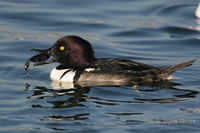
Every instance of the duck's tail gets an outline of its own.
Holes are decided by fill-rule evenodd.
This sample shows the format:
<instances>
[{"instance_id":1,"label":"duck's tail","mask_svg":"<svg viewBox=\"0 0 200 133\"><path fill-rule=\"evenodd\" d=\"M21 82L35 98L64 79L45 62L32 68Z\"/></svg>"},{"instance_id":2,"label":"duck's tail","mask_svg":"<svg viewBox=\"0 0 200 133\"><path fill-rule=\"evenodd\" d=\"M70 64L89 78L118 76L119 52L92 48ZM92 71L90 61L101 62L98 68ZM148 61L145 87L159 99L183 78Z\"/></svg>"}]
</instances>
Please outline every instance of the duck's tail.
<instances>
[{"instance_id":1,"label":"duck's tail","mask_svg":"<svg viewBox=\"0 0 200 133\"><path fill-rule=\"evenodd\" d=\"M176 65L168 66L170 67L165 67L161 68L162 70L162 74L160 74L160 78L162 79L166 79L167 78L174 72L185 67L187 67L191 65L196 61L199 59L195 59L193 60L187 61Z\"/></svg>"}]
</instances>

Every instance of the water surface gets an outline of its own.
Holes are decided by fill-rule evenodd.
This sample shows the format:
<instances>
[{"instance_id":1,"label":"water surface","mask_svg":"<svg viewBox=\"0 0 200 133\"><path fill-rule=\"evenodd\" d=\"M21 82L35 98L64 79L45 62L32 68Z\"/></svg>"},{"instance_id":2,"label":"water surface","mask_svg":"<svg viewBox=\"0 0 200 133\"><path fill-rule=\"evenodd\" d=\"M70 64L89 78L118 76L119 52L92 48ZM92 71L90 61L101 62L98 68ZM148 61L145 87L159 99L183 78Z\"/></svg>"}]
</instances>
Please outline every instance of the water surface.
<instances>
[{"instance_id":1,"label":"water surface","mask_svg":"<svg viewBox=\"0 0 200 133\"><path fill-rule=\"evenodd\" d=\"M199 61L193 65L176 72L174 75L175 79L171 82L163 82L140 86L138 88L139 92L131 86L80 86L68 84L61 87L57 84L54 84L49 77L49 73L58 63L37 67L30 66L28 76L24 69L24 64L27 59L35 54L29 50L35 48L42 49L51 47L57 39L65 35L78 35L92 42L96 57L107 58L105 57L128 59L145 63L157 66L165 66L200 57L200 47L199 40L200 36L198 20L194 15L199 0L138 0L112 0L108 1L104 0L68 0L64 1L52 0L47 1L23 0L14 1L12 0L0 0L0 97L0 132L57 132L116 132L176 132L199 132L200 96L199 97L200 81L200 69Z\"/></svg>"}]
</instances>

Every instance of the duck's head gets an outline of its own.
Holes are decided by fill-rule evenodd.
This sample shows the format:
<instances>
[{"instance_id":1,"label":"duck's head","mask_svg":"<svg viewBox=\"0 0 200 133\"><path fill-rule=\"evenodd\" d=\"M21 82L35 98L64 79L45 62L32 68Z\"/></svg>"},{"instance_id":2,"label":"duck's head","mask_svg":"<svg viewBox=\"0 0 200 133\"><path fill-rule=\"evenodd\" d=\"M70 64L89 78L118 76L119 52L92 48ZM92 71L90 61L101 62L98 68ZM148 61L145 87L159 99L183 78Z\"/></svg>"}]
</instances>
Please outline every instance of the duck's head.
<instances>
[{"instance_id":1,"label":"duck's head","mask_svg":"<svg viewBox=\"0 0 200 133\"><path fill-rule=\"evenodd\" d=\"M87 41L77 36L64 36L57 40L51 48L44 50L33 49L31 50L39 53L42 55L49 55L54 57L50 60L46 60L46 58L44 62L44 60L36 63L35 65L39 65L48 64L53 62L57 62L61 64L60 65L66 68L72 68L83 67L88 65L92 63L96 60L93 49L90 43ZM39 58L41 57L36 57Z\"/></svg>"}]
</instances>

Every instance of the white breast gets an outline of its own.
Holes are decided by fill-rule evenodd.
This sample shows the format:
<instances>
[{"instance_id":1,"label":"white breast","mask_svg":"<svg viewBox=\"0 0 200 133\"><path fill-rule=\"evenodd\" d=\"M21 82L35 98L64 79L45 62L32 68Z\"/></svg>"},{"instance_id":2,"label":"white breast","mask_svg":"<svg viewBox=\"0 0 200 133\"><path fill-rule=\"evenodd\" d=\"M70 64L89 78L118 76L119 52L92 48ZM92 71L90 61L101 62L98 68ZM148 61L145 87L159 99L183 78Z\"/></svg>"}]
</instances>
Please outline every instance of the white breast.
<instances>
[{"instance_id":1,"label":"white breast","mask_svg":"<svg viewBox=\"0 0 200 133\"><path fill-rule=\"evenodd\" d=\"M50 78L53 80L59 81L72 82L73 82L76 71L74 71L71 69L63 69L59 70L55 68L51 71L50 76Z\"/></svg>"}]
</instances>

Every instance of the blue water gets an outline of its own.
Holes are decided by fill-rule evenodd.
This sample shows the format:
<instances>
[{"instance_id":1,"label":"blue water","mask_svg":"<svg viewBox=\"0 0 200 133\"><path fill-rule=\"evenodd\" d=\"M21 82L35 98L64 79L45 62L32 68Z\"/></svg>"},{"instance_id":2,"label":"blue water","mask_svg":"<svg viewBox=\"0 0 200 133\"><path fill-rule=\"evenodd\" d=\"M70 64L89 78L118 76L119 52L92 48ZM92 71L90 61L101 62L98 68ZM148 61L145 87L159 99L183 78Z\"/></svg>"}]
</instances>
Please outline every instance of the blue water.
<instances>
[{"instance_id":1,"label":"blue water","mask_svg":"<svg viewBox=\"0 0 200 133\"><path fill-rule=\"evenodd\" d=\"M24 69L24 64L27 59L36 54L29 50L33 48L44 49L51 47L57 39L65 35L77 35L91 42L96 53L96 57L122 58L141 62L157 66L165 66L174 64L200 57L200 40L199 24L200 20L196 18L194 14L198 4L198 0L103 0L50 0L46 1L32 0L1 0L0 3L0 132L30 133L41 132L45 133L56 132L93 132L118 133L139 132L179 132L184 133L200 131L200 97L199 93L200 87L200 60L191 66L178 71L173 75L175 79L171 82L138 86L138 91L133 89L133 86L78 86L70 87L66 85L62 87L53 83L49 77L50 70L59 64L56 63L37 67L30 66L28 76Z\"/></svg>"}]
</instances>

